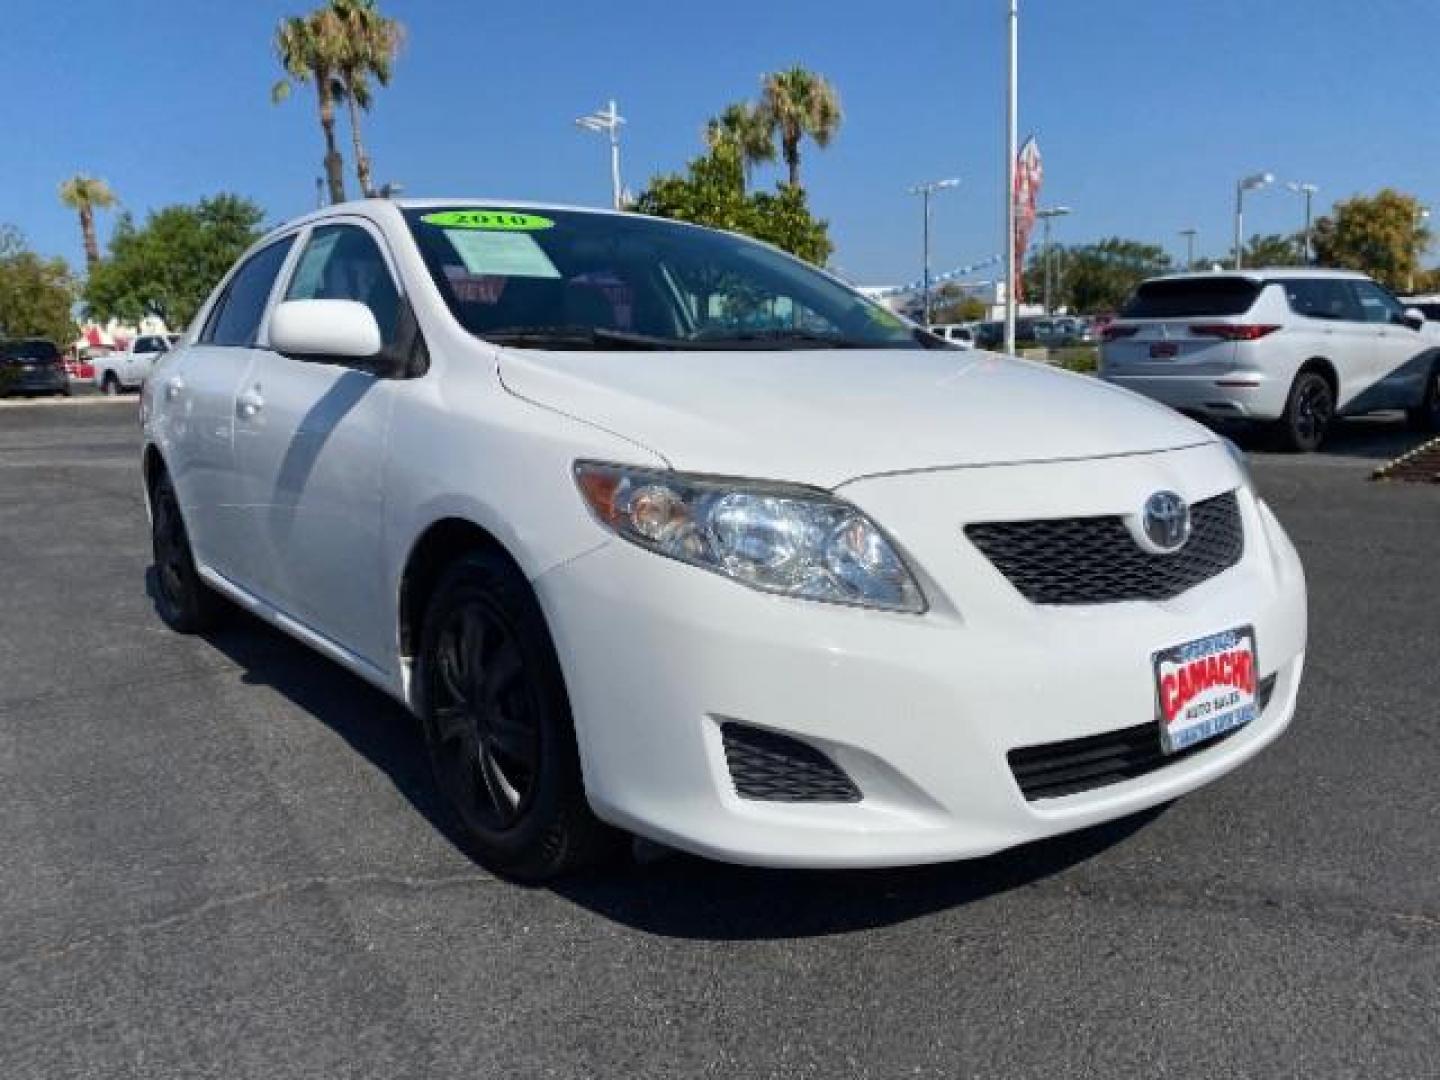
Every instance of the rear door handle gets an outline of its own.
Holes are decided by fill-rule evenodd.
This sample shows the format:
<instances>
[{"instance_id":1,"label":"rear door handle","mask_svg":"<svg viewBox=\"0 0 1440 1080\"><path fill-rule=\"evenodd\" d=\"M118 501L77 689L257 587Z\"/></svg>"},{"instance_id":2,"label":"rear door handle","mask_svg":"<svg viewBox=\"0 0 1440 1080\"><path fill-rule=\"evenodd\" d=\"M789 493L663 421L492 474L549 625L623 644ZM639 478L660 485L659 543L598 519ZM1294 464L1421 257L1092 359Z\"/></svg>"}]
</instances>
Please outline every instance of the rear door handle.
<instances>
[{"instance_id":1,"label":"rear door handle","mask_svg":"<svg viewBox=\"0 0 1440 1080\"><path fill-rule=\"evenodd\" d=\"M252 419L262 411L264 406L264 400L258 386L252 390L246 391L240 394L237 399L237 412L241 419Z\"/></svg>"}]
</instances>

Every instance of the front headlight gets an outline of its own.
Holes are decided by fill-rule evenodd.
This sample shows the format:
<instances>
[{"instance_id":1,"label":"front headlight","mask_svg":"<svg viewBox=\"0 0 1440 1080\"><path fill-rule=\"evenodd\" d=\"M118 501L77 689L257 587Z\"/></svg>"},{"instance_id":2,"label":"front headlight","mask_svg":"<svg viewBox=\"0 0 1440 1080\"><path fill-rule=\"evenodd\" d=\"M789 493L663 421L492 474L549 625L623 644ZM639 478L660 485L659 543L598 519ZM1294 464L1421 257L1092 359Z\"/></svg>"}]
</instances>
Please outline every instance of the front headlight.
<instances>
[{"instance_id":1,"label":"front headlight","mask_svg":"<svg viewBox=\"0 0 1440 1080\"><path fill-rule=\"evenodd\" d=\"M859 509L821 491L776 484L701 477L581 461L575 465L576 480L583 497L598 520L621 537L652 551L732 578L755 589L793 597L915 613L926 611L925 599L907 566L885 535Z\"/></svg>"}]
</instances>

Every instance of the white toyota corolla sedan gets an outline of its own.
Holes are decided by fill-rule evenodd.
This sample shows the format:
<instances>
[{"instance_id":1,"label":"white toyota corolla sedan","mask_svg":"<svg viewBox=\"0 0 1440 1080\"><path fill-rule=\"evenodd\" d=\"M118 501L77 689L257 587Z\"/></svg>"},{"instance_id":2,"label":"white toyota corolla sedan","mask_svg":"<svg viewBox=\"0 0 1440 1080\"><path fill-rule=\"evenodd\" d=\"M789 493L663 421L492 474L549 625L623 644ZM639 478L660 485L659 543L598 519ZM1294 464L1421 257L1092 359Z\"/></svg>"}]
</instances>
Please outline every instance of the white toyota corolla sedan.
<instances>
[{"instance_id":1,"label":"white toyota corolla sedan","mask_svg":"<svg viewBox=\"0 0 1440 1080\"><path fill-rule=\"evenodd\" d=\"M277 229L241 259L145 385L143 467L153 530L157 608L171 627L193 633L237 603L395 696L420 716L438 780L479 858L514 877L545 878L605 854L625 831L722 860L784 866L875 866L968 858L1139 811L1215 780L1272 742L1292 719L1306 645L1306 592L1297 554L1229 444L1166 408L1096 380L938 342L813 267L739 236L636 215L454 199L341 204Z\"/></svg>"}]
</instances>

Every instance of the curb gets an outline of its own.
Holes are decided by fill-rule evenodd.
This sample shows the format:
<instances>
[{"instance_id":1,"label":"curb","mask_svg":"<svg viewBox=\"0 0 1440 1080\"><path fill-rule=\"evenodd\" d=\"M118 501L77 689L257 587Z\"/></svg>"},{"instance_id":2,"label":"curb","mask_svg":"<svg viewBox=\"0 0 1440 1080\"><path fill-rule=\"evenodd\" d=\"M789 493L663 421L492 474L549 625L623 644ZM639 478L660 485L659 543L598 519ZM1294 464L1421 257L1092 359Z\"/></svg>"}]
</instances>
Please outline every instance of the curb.
<instances>
[{"instance_id":1,"label":"curb","mask_svg":"<svg viewBox=\"0 0 1440 1080\"><path fill-rule=\"evenodd\" d=\"M1425 442L1374 470L1369 479L1377 481L1440 483L1440 436Z\"/></svg>"}]
</instances>

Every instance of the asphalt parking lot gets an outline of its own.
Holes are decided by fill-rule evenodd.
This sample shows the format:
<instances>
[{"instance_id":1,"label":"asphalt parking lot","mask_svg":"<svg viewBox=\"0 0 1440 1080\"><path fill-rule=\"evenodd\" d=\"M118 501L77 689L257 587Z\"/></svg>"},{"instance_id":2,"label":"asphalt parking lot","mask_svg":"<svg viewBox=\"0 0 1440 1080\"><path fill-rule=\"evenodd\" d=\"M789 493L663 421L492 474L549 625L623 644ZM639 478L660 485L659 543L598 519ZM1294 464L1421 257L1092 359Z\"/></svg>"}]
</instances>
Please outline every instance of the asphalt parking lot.
<instances>
[{"instance_id":1,"label":"asphalt parking lot","mask_svg":"<svg viewBox=\"0 0 1440 1080\"><path fill-rule=\"evenodd\" d=\"M1156 814L969 864L869 873L793 873L739 869L682 857L538 890L499 882L456 852L407 714L364 684L264 626L245 620L207 640L178 638L161 627L144 589L149 546L138 491L135 400L0 409L0 1017L0 1077L122 1077L778 1076L791 1077L1440 1076L1440 662L1440 489L1367 483L1368 470L1414 441L1388 424L1348 424L1324 456L1254 455L1257 481L1300 547L1311 585L1312 644L1297 722L1281 742L1235 775Z\"/></svg>"}]
</instances>

